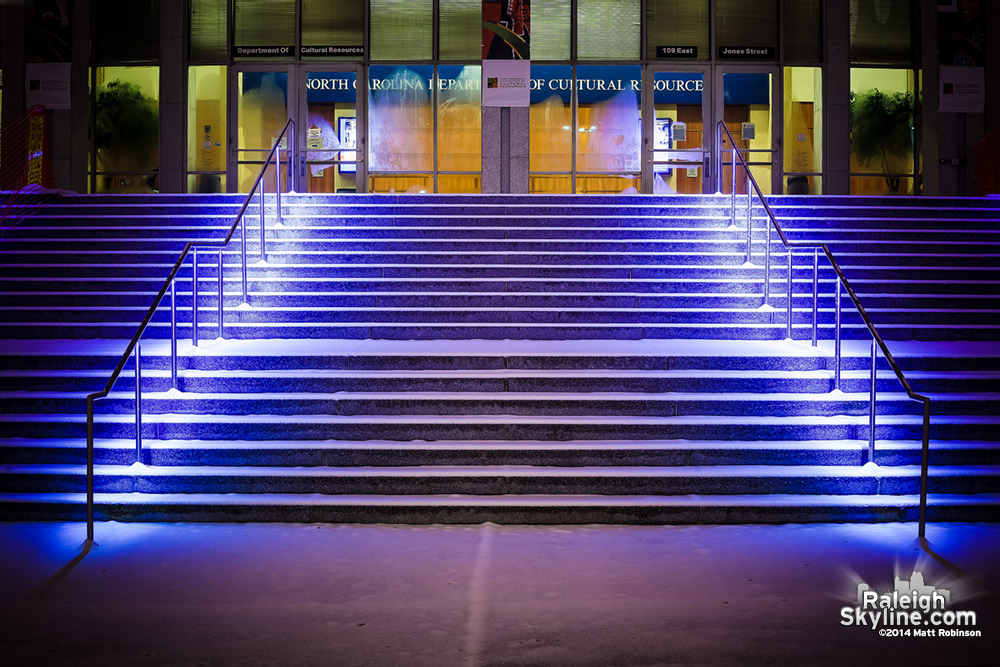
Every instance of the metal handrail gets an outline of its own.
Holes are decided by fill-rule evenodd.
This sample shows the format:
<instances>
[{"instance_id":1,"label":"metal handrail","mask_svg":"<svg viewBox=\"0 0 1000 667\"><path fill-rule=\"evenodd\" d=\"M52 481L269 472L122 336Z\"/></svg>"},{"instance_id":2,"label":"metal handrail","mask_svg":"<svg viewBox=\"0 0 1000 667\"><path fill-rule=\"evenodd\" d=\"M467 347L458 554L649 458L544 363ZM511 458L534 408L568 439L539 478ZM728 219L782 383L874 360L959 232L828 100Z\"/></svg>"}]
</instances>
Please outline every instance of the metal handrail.
<instances>
[{"instance_id":1,"label":"metal handrail","mask_svg":"<svg viewBox=\"0 0 1000 667\"><path fill-rule=\"evenodd\" d=\"M171 387L177 389L176 283L175 279L190 251L193 257L192 286L192 323L193 345L197 346L197 248L219 248L218 271L218 329L220 339L223 333L223 282L223 248L229 244L238 225L242 224L242 291L245 304L247 300L247 281L245 213L257 189L260 189L261 254L264 258L265 231L264 204L264 174L273 157L276 170L275 175L277 218L280 223L280 182L281 174L280 145L283 138L288 135L288 176L289 190L293 190L295 181L294 158L294 121L289 119L277 137L226 236L222 241L201 243L187 242L150 307L127 346L104 388L87 396L87 448L86 457L87 479L86 485L87 505L87 541L94 540L94 401L108 396L130 357L135 352L136 461L141 461L141 337L169 289L171 314Z\"/></svg>"},{"instance_id":2,"label":"metal handrail","mask_svg":"<svg viewBox=\"0 0 1000 667\"><path fill-rule=\"evenodd\" d=\"M923 417L919 525L919 540L925 541L928 475L930 412L930 399L913 391L904 374L871 320L827 244L790 241L783 231L750 170L732 134L722 120L717 125L717 141L718 159L716 175L720 193L722 189L723 150L722 145L723 131L728 136L734 157L732 163L732 225L736 223L736 157L743 168L746 181L751 184L769 219L766 229L764 288L764 305L768 305L770 274L770 230L772 225L783 245L787 248L787 336L792 339L792 301L793 295L792 266L792 249L797 248L813 248L813 290L812 345L817 347L818 307L818 253L821 248L837 275L835 335L835 390L840 390L841 353L841 299L840 288L842 284L872 336L869 417L869 460L874 461L876 374L877 352L879 348L909 398L923 403ZM747 261L750 261L752 237L751 190L747 187Z\"/></svg>"}]
</instances>

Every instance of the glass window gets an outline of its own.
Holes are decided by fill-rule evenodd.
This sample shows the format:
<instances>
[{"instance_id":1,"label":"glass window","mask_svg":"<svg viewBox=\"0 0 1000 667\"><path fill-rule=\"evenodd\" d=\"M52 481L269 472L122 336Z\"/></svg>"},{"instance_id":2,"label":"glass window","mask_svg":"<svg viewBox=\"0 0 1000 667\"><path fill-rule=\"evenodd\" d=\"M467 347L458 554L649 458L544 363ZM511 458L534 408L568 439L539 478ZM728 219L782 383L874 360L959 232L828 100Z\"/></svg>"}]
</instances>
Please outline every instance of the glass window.
<instances>
[{"instance_id":1,"label":"glass window","mask_svg":"<svg viewBox=\"0 0 1000 667\"><path fill-rule=\"evenodd\" d=\"M572 172L573 128L571 94L573 83L573 68L568 65L533 65L531 67L532 86L529 113L530 121L529 138L530 154L529 158L530 192L541 193L572 193Z\"/></svg>"},{"instance_id":2,"label":"glass window","mask_svg":"<svg viewBox=\"0 0 1000 667\"><path fill-rule=\"evenodd\" d=\"M783 131L785 150L783 156L783 169L785 176L784 193L789 194L821 194L819 177L822 171L822 68L798 67L785 67L783 73L784 108Z\"/></svg>"},{"instance_id":3,"label":"glass window","mask_svg":"<svg viewBox=\"0 0 1000 667\"><path fill-rule=\"evenodd\" d=\"M95 86L95 124L94 143L96 192L135 193L158 191L157 175L159 153L158 99L159 67L99 67L94 70Z\"/></svg>"},{"instance_id":4,"label":"glass window","mask_svg":"<svg viewBox=\"0 0 1000 667\"><path fill-rule=\"evenodd\" d=\"M288 119L288 72L282 68L275 71L257 71L237 72L237 124L235 141L238 152L237 187L239 192L248 192L253 184L266 157ZM274 182L274 167L268 167L268 172L265 176L267 182Z\"/></svg>"},{"instance_id":5,"label":"glass window","mask_svg":"<svg viewBox=\"0 0 1000 667\"><path fill-rule=\"evenodd\" d=\"M641 65L578 65L574 81L573 67L566 65L533 65L531 69L532 83L530 121L529 191L537 193L598 192L622 192L639 186L641 135ZM575 89L577 113L573 119L571 94Z\"/></svg>"},{"instance_id":6,"label":"glass window","mask_svg":"<svg viewBox=\"0 0 1000 667\"><path fill-rule=\"evenodd\" d=\"M292 47L295 43L295 0L234 0L234 47ZM294 55L289 51L288 56Z\"/></svg>"},{"instance_id":7,"label":"glass window","mask_svg":"<svg viewBox=\"0 0 1000 667\"><path fill-rule=\"evenodd\" d=\"M96 63L110 63L134 61L156 61L159 56L159 0L107 0L95 4L95 22L94 51Z\"/></svg>"},{"instance_id":8,"label":"glass window","mask_svg":"<svg viewBox=\"0 0 1000 667\"><path fill-rule=\"evenodd\" d=\"M227 45L227 3L223 0L191 0L190 9L190 60L196 62L221 62L228 60Z\"/></svg>"},{"instance_id":9,"label":"glass window","mask_svg":"<svg viewBox=\"0 0 1000 667\"><path fill-rule=\"evenodd\" d=\"M353 71L309 71L307 75L306 92L307 114L305 126L306 163L307 171L306 180L308 192L357 192L357 148L358 144L357 107L357 73Z\"/></svg>"},{"instance_id":10,"label":"glass window","mask_svg":"<svg viewBox=\"0 0 1000 667\"><path fill-rule=\"evenodd\" d=\"M640 112L641 106L640 94L641 66L621 66L581 65L576 68L577 122L577 172L639 172L640 166L641 124Z\"/></svg>"},{"instance_id":11,"label":"glass window","mask_svg":"<svg viewBox=\"0 0 1000 667\"><path fill-rule=\"evenodd\" d=\"M724 72L723 77L723 114L725 123L745 158L749 160L751 173L764 194L772 194L772 166L778 152L772 127L773 114L776 110L774 104L772 74L765 72ZM744 173L739 167L736 172L736 192L745 194L747 186ZM732 173L727 169L723 169L723 192L732 192ZM731 146L728 137L724 137L722 149L727 152Z\"/></svg>"},{"instance_id":12,"label":"glass window","mask_svg":"<svg viewBox=\"0 0 1000 667\"><path fill-rule=\"evenodd\" d=\"M307 57L320 57L327 60L352 59L361 59L364 54L364 18L365 4L364 0L302 0L301 9L301 38L302 56Z\"/></svg>"},{"instance_id":13,"label":"glass window","mask_svg":"<svg viewBox=\"0 0 1000 667\"><path fill-rule=\"evenodd\" d=\"M432 0L371 0L370 9L371 59L376 60L430 60L432 56L432 30L433 4Z\"/></svg>"},{"instance_id":14,"label":"glass window","mask_svg":"<svg viewBox=\"0 0 1000 667\"><path fill-rule=\"evenodd\" d=\"M702 168L704 157L704 75L700 72L684 72L656 71L653 77L653 109L654 115L653 140L654 144L653 163L653 191L657 194L699 194L703 192L704 175Z\"/></svg>"},{"instance_id":15,"label":"glass window","mask_svg":"<svg viewBox=\"0 0 1000 667\"><path fill-rule=\"evenodd\" d=\"M577 0L577 57L581 60L637 60L640 56L640 0Z\"/></svg>"},{"instance_id":16,"label":"glass window","mask_svg":"<svg viewBox=\"0 0 1000 667\"><path fill-rule=\"evenodd\" d=\"M406 192L412 187L422 188L426 191L433 191L433 181L421 176L410 184L406 172L433 172L433 112L431 100L432 65L395 66L391 65L372 65L369 70L369 154L370 190L374 192L393 190ZM376 172L394 172L391 181L379 176Z\"/></svg>"},{"instance_id":17,"label":"glass window","mask_svg":"<svg viewBox=\"0 0 1000 667\"><path fill-rule=\"evenodd\" d=\"M482 158L481 147L481 86L482 68L478 65L472 66L441 65L438 69L437 132L438 172L471 172L478 175L481 171ZM473 181L469 181L463 187L461 181L449 182L449 188L462 187L461 192L479 192L482 188L473 186ZM447 184L439 177L438 192L457 191L443 188ZM478 176L474 181L478 184Z\"/></svg>"},{"instance_id":18,"label":"glass window","mask_svg":"<svg viewBox=\"0 0 1000 667\"><path fill-rule=\"evenodd\" d=\"M783 26L784 44L784 57L787 62L822 62L822 20L819 0L797 0L784 3L784 22Z\"/></svg>"},{"instance_id":19,"label":"glass window","mask_svg":"<svg viewBox=\"0 0 1000 667\"><path fill-rule=\"evenodd\" d=\"M709 4L682 0L647 0L647 59L652 60L660 58L710 60L709 39ZM677 55L677 51L666 51L678 47L695 47L695 53L691 56Z\"/></svg>"},{"instance_id":20,"label":"glass window","mask_svg":"<svg viewBox=\"0 0 1000 667\"><path fill-rule=\"evenodd\" d=\"M532 0L530 5L531 17L531 35L530 48L532 61L555 60L570 60L570 46L571 6L570 0Z\"/></svg>"},{"instance_id":21,"label":"glass window","mask_svg":"<svg viewBox=\"0 0 1000 667\"><path fill-rule=\"evenodd\" d=\"M774 49L774 57L770 60L777 60L778 32L778 3L774 0L716 0L716 42L720 50L725 47L769 47Z\"/></svg>"},{"instance_id":22,"label":"glass window","mask_svg":"<svg viewBox=\"0 0 1000 667\"><path fill-rule=\"evenodd\" d=\"M188 107L187 111L188 151L188 192L225 192L225 179L227 140L226 91L226 66L193 66L188 69Z\"/></svg>"},{"instance_id":23,"label":"glass window","mask_svg":"<svg viewBox=\"0 0 1000 667\"><path fill-rule=\"evenodd\" d=\"M914 163L914 102L916 91L914 71L906 69L851 68L851 194L915 194Z\"/></svg>"},{"instance_id":24,"label":"glass window","mask_svg":"<svg viewBox=\"0 0 1000 667\"><path fill-rule=\"evenodd\" d=\"M853 0L850 4L850 59L853 64L910 64L915 56L911 52L912 33L910 0Z\"/></svg>"},{"instance_id":25,"label":"glass window","mask_svg":"<svg viewBox=\"0 0 1000 667\"><path fill-rule=\"evenodd\" d=\"M483 9L481 0L439 0L439 59L444 60L480 60L481 54Z\"/></svg>"}]
</instances>

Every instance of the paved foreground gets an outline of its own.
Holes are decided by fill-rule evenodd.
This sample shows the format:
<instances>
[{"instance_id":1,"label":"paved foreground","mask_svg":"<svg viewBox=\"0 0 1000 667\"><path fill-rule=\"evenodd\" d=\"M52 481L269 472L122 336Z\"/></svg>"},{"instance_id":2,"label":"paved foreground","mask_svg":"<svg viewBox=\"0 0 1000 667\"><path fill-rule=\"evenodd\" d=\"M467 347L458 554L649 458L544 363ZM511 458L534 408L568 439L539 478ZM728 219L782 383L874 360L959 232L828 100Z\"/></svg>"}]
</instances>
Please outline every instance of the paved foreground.
<instances>
[{"instance_id":1,"label":"paved foreground","mask_svg":"<svg viewBox=\"0 0 1000 667\"><path fill-rule=\"evenodd\" d=\"M295 524L98 524L98 546L83 550L83 524L0 522L0 662L8 666L51 665L95 666L348 665L430 666L471 665L607 666L612 665L996 665L1000 659L1000 524L940 524L927 530L938 561L918 551L914 524L639 527L309 525ZM880 592L892 589L894 573L908 579L913 571L921 572L926 584L950 591L950 611L975 611L979 637L882 636L868 627L843 626L842 607L854 606L859 581Z\"/></svg>"}]
</instances>

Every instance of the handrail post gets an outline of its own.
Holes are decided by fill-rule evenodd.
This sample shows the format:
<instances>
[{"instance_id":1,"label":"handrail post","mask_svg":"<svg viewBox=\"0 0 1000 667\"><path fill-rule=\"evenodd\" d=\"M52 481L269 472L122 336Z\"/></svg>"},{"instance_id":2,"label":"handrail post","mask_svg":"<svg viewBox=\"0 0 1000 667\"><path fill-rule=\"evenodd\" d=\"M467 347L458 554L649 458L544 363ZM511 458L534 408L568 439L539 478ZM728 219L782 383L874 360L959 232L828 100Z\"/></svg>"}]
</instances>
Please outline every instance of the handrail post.
<instances>
[{"instance_id":1,"label":"handrail post","mask_svg":"<svg viewBox=\"0 0 1000 667\"><path fill-rule=\"evenodd\" d=\"M296 145L295 124L293 120L289 125L288 130L288 134L289 140L287 153L288 157L287 186L287 191L292 192L296 191L296 174L295 161Z\"/></svg>"},{"instance_id":2,"label":"handrail post","mask_svg":"<svg viewBox=\"0 0 1000 667\"><path fill-rule=\"evenodd\" d=\"M747 219L747 229L746 252L745 263L752 263L752 219L749 195L750 186L749 179L749 174L744 166L745 181L748 192Z\"/></svg>"},{"instance_id":3,"label":"handrail post","mask_svg":"<svg viewBox=\"0 0 1000 667\"><path fill-rule=\"evenodd\" d=\"M818 347L818 248L814 248L813 265L813 292L812 315L812 332L811 347Z\"/></svg>"},{"instance_id":4,"label":"handrail post","mask_svg":"<svg viewBox=\"0 0 1000 667\"><path fill-rule=\"evenodd\" d=\"M731 175L732 176L731 191L731 222L734 227L736 224L736 182L735 178L736 162L736 154L735 143L732 152Z\"/></svg>"},{"instance_id":5,"label":"handrail post","mask_svg":"<svg viewBox=\"0 0 1000 667\"><path fill-rule=\"evenodd\" d=\"M243 303L248 304L247 264L247 245L246 224L245 215L240 215L241 229L241 269L242 291Z\"/></svg>"},{"instance_id":6,"label":"handrail post","mask_svg":"<svg viewBox=\"0 0 1000 667\"><path fill-rule=\"evenodd\" d=\"M192 339L192 343L194 347L198 347L198 284L197 261L197 248L192 246Z\"/></svg>"},{"instance_id":7,"label":"handrail post","mask_svg":"<svg viewBox=\"0 0 1000 667\"><path fill-rule=\"evenodd\" d=\"M176 279L171 281L171 377L171 385L172 389L178 389L177 368L178 363L177 356L177 329L176 306Z\"/></svg>"},{"instance_id":8,"label":"handrail post","mask_svg":"<svg viewBox=\"0 0 1000 667\"><path fill-rule=\"evenodd\" d=\"M281 171L280 164L280 156L281 150L279 141L279 145L275 153L275 158L274 163L276 172L275 177L276 205L276 220L277 224L282 224L281 207L281 192L280 175Z\"/></svg>"},{"instance_id":9,"label":"handrail post","mask_svg":"<svg viewBox=\"0 0 1000 667\"><path fill-rule=\"evenodd\" d=\"M871 365L870 388L869 419L869 462L875 462L875 432L876 410L876 379L877 353L878 347L873 337L871 345Z\"/></svg>"},{"instance_id":10,"label":"handrail post","mask_svg":"<svg viewBox=\"0 0 1000 667\"><path fill-rule=\"evenodd\" d=\"M94 537L94 398L91 394L87 396L87 441L86 466L87 540L93 543Z\"/></svg>"},{"instance_id":11,"label":"handrail post","mask_svg":"<svg viewBox=\"0 0 1000 667\"><path fill-rule=\"evenodd\" d=\"M928 482L929 448L930 408L930 400L924 396L922 443L921 470L920 497L919 520L918 536L922 539L925 539Z\"/></svg>"},{"instance_id":12,"label":"handrail post","mask_svg":"<svg viewBox=\"0 0 1000 667\"><path fill-rule=\"evenodd\" d=\"M262 177L259 183L260 201L260 257L261 261L266 261L265 234L265 208L264 185L264 181Z\"/></svg>"},{"instance_id":13,"label":"handrail post","mask_svg":"<svg viewBox=\"0 0 1000 667\"><path fill-rule=\"evenodd\" d=\"M747 208L748 230L752 229L751 219L752 221L751 182L750 183L751 176L748 164L744 162L745 185L747 192Z\"/></svg>"},{"instance_id":14,"label":"handrail post","mask_svg":"<svg viewBox=\"0 0 1000 667\"><path fill-rule=\"evenodd\" d=\"M142 441L141 394L141 343L137 341L135 349L135 422L136 434L135 438L136 450L136 463L142 463Z\"/></svg>"},{"instance_id":15,"label":"handrail post","mask_svg":"<svg viewBox=\"0 0 1000 667\"><path fill-rule=\"evenodd\" d=\"M838 274L836 282L835 305L835 365L834 390L839 392L841 384L841 282Z\"/></svg>"},{"instance_id":16,"label":"handrail post","mask_svg":"<svg viewBox=\"0 0 1000 667\"><path fill-rule=\"evenodd\" d=\"M793 311L793 254L792 247L787 247L787 314L786 318L787 322L787 332L786 338L793 339L792 325Z\"/></svg>"},{"instance_id":17,"label":"handrail post","mask_svg":"<svg viewBox=\"0 0 1000 667\"><path fill-rule=\"evenodd\" d=\"M770 273L771 239L771 224L768 218L765 225L766 229L765 236L765 248L764 255L765 259L763 305L769 305L770 283Z\"/></svg>"},{"instance_id":18,"label":"handrail post","mask_svg":"<svg viewBox=\"0 0 1000 667\"><path fill-rule=\"evenodd\" d=\"M723 159L722 136L722 130L717 122L716 131L716 137L715 150L717 165L715 176L715 178L717 185L717 191L719 194L723 194Z\"/></svg>"},{"instance_id":19,"label":"handrail post","mask_svg":"<svg viewBox=\"0 0 1000 667\"><path fill-rule=\"evenodd\" d=\"M224 338L223 333L224 303L223 265L223 260L224 252L220 247L218 261L218 338Z\"/></svg>"}]
</instances>

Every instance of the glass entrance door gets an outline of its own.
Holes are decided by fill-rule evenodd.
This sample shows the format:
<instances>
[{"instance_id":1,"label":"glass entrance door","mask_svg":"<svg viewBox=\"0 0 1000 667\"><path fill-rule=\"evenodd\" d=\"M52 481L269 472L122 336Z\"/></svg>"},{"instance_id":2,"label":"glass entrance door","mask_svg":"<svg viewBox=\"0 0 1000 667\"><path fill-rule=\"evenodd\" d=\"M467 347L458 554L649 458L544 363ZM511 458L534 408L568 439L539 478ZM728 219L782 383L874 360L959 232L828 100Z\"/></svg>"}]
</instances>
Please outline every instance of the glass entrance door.
<instances>
[{"instance_id":1,"label":"glass entrance door","mask_svg":"<svg viewBox=\"0 0 1000 667\"><path fill-rule=\"evenodd\" d=\"M715 83L716 95L715 118L724 120L738 147L749 163L751 172L764 194L781 193L781 169L781 118L780 107L782 79L776 67L721 67L716 70ZM732 145L724 133L723 140L723 164L722 193L731 193L733 185L732 158ZM746 193L747 181L739 167L736 171L736 193Z\"/></svg>"},{"instance_id":2,"label":"glass entrance door","mask_svg":"<svg viewBox=\"0 0 1000 667\"><path fill-rule=\"evenodd\" d=\"M293 78L290 66L276 65L239 65L231 68L230 89L230 127L237 130L230 133L230 151L228 181L230 189L237 192L248 192L271 148L288 119L294 117L294 96L288 95ZM274 189L273 165L266 173L265 189Z\"/></svg>"},{"instance_id":3,"label":"glass entrance door","mask_svg":"<svg viewBox=\"0 0 1000 667\"><path fill-rule=\"evenodd\" d=\"M667 69L651 68L647 71L643 89L653 93L645 95L647 107L643 115L647 120L644 135L644 150L643 191L658 194L691 194L715 191L707 170L712 140L710 68L706 67L674 67Z\"/></svg>"},{"instance_id":4,"label":"glass entrance door","mask_svg":"<svg viewBox=\"0 0 1000 667\"><path fill-rule=\"evenodd\" d=\"M366 181L366 153L364 105L359 103L358 89L365 90L363 75L356 66L333 66L311 65L304 69L300 94L300 117L297 122L299 150L304 160L304 172L300 173L300 190L312 193L363 192Z\"/></svg>"}]
</instances>

